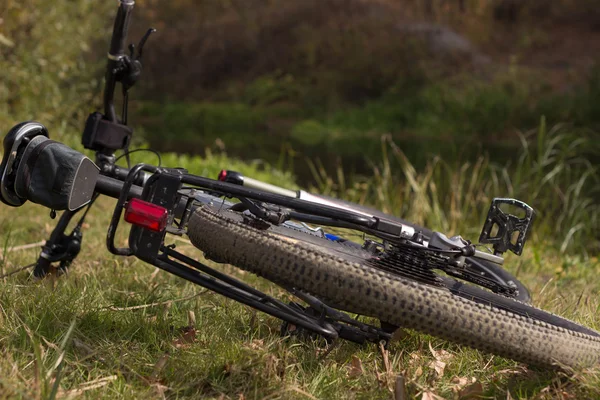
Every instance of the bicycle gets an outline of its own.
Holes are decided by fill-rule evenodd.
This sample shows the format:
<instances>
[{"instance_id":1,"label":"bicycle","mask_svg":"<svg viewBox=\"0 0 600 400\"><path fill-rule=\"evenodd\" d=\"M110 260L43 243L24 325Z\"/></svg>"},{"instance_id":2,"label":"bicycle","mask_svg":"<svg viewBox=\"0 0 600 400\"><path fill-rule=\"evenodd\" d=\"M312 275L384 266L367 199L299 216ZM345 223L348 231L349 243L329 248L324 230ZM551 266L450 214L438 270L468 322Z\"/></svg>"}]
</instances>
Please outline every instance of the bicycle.
<instances>
[{"instance_id":1,"label":"bicycle","mask_svg":"<svg viewBox=\"0 0 600 400\"><path fill-rule=\"evenodd\" d=\"M223 169L217 180L191 174L182 169L140 164L128 169L117 165L116 151L123 151L127 159L133 131L127 125L128 92L140 78L142 50L153 29L148 30L136 49L129 45L130 55L124 51L134 1L120 0L108 53L102 113L90 114L81 138L84 148L95 151L95 162L63 144L50 140L46 127L33 121L15 125L4 138L4 151L0 171L0 201L16 208L29 201L63 212L48 241L43 246L33 273L39 279L52 272L66 271L81 250L82 225L93 202L102 194L117 199L107 234L108 251L119 256L133 256L170 273L283 320L282 334L304 332L335 340L339 338L359 343L389 341L397 326L411 328L495 354L543 367L592 365L600 361L600 333L532 306L527 288L502 267L506 250L521 255L536 213L529 205L514 199L493 199L478 242L494 246L491 254L459 236L449 237L369 208L300 191L289 191ZM279 285L301 301L287 304L178 251L166 242L168 235L185 235L210 259L249 270ZM128 247L118 248L114 238L124 210L124 219L131 224ZM350 229L370 236L361 244L336 235L330 228ZM124 97L121 119L115 113L114 93L118 82ZM373 317L381 322L379 327L352 317L347 312ZM71 233L65 233L70 221L81 211L82 215ZM523 211L520 217L502 210L508 205Z\"/></svg>"}]
</instances>

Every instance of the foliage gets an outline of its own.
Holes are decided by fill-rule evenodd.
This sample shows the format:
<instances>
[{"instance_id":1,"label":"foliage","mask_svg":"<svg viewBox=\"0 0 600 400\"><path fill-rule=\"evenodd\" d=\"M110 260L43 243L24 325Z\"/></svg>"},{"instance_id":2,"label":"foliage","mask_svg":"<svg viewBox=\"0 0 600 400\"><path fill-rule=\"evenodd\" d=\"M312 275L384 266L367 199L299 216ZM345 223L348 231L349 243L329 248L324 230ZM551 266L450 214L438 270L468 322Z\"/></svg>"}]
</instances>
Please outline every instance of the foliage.
<instances>
[{"instance_id":1,"label":"foliage","mask_svg":"<svg viewBox=\"0 0 600 400\"><path fill-rule=\"evenodd\" d=\"M150 90L148 94L154 101L162 98L228 100L261 96L260 101L279 101L288 96L297 97L298 92L304 92L305 106L319 107L345 100L360 102L363 97L376 97L387 87L401 80L408 81L418 79L423 74L418 65L411 61L417 49L394 28L399 14L387 14L378 1L365 1L309 0L298 2L235 0L225 2L203 1L192 4L188 1L173 1L169 2L147 1L140 9L144 26L158 24L161 39L147 55Z\"/></svg>"},{"instance_id":2,"label":"foliage","mask_svg":"<svg viewBox=\"0 0 600 400\"><path fill-rule=\"evenodd\" d=\"M153 43L147 54L147 83L140 117L152 145L183 152L210 146L218 139L232 155L278 159L283 148L293 148L297 153L336 161L329 153L345 159L345 168L361 165L363 157L376 158L380 149L376 138L389 133L418 166L424 165L430 153L442 153L445 160L464 159L465 154L488 151L496 161L509 157L521 144L515 131L533 129L543 115L550 125L565 122L592 128L600 127L597 98L600 88L597 72L587 70L566 72L578 60L569 60L557 84L554 70L528 53L549 46L550 31L571 28L594 29L598 21L590 0L531 1L526 3L511 1L406 1L402 5L390 0L336 0L292 2L262 1L191 2L182 0L167 3L149 0L139 8L142 20L138 25L158 24L160 41ZM423 20L440 27L447 26L473 43L471 53L432 51L431 37L407 34L402 28ZM304 161L295 162L296 172L305 180ZM520 42L508 55L505 42ZM165 136L174 126L178 133L176 138ZM510 57L508 66L497 62Z\"/></svg>"},{"instance_id":3,"label":"foliage","mask_svg":"<svg viewBox=\"0 0 600 400\"><path fill-rule=\"evenodd\" d=\"M149 62L147 71L165 79L148 83L147 89L166 96L138 105L138 118L143 119L150 143L175 132L169 140L181 140L186 152L210 147L204 157L163 153L163 165L187 167L191 172L213 177L224 167L289 188L296 188L292 172L282 172L287 154L275 143L276 155L269 164L263 161L242 162L229 157L236 146L256 158L280 136L285 143L290 132L296 146L316 145L328 154L371 154L371 164L359 175L341 167L333 174L313 162L314 178L320 191L374 206L427 225L475 238L491 196L516 196L540 210L533 239L523 259L509 258L506 266L531 288L536 305L598 329L598 245L600 217L598 206L597 134L577 127L597 124L600 84L596 74L582 90L562 97L548 95L543 86L502 79L472 82L456 80L431 81L418 65L397 69L416 48L386 43L390 31L361 25L364 2L344 12L345 1L329 2L331 8L310 12L305 7L323 2L237 1L206 1L178 0L166 2L139 0L148 20L158 20L168 53L148 52L149 57L176 63ZM170 276L133 259L109 256L105 248L106 227L115 202L101 198L84 226L83 249L67 276L38 283L23 272L0 279L0 398L67 398L84 394L96 398L389 398L397 374L406 377L409 396L458 397L468 381L482 385L475 392L491 398L600 398L598 369L562 373L540 371L409 331L384 354L375 347L342 343L326 355L323 343L279 338L279 322ZM49 126L52 136L80 149L77 135L88 112L99 106L103 57L115 3L84 0L57 3L38 0L5 0L0 5L0 128L4 129L23 119L37 119ZM0 206L0 226L3 248L0 257L0 276L34 260L40 248L20 250L13 247L48 238L54 223L38 206L28 204L18 210ZM466 161L459 142L443 140L454 133L475 140L538 124L540 114L548 116L537 129L520 136L521 149L510 163L499 163L485 156ZM436 18L457 17L458 1L447 14L446 1L407 2L408 17L432 11ZM281 289L228 266L214 266L277 296ZM465 1L469 15L492 17L493 1ZM494 26L485 17L466 27L484 38ZM204 101L174 102L171 98L194 90L207 96ZM553 15L572 16L561 12L573 0L559 0L548 7ZM178 62L183 52L196 57L184 76ZM193 257L202 257L189 243L176 240L177 248ZM134 153L133 160L154 162L152 155ZM199 25L206 42L186 32ZM166 20L179 20L174 32L166 31ZM347 36L334 36L348 19ZM278 36L282 39L270 48L263 44ZM439 372L440 354L444 354L445 371ZM565 119L578 126L554 126ZM268 11L261 18L254 10ZM539 1L527 2L531 10ZM443 156L430 158L432 150Z\"/></svg>"},{"instance_id":4,"label":"foliage","mask_svg":"<svg viewBox=\"0 0 600 400\"><path fill-rule=\"evenodd\" d=\"M99 104L102 70L97 56L105 54L107 36L110 19L115 10L111 2L75 1L55 3L39 0L7 0L0 3L0 33L4 39L0 44L0 119L0 129L4 131L21 120L38 120L48 126L54 137L60 137L67 132L72 136L81 130L86 116Z\"/></svg>"},{"instance_id":5,"label":"foliage","mask_svg":"<svg viewBox=\"0 0 600 400\"><path fill-rule=\"evenodd\" d=\"M289 146L311 158L330 160L324 167L330 172L335 166L331 153L346 160L345 166L353 165L354 172L368 173L368 168L360 167L364 158L377 159L380 153L378 138L388 133L418 167L423 166L431 154L440 154L448 163L462 158L474 162L478 153L489 152L493 161L502 163L520 150L519 130L526 131L536 126L542 115L550 126L570 120L574 127L600 127L598 110L600 86L597 72L593 72L587 85L569 94L552 94L532 76L503 76L489 83L466 77L430 84L412 93L392 86L382 98L370 100L359 106L349 106L334 110L314 110L302 107L303 99L287 97L284 103L268 104L267 99L291 92L281 88L285 83L279 82L273 92L252 88L251 102L145 102L138 108L137 117L146 130L148 140L156 147L178 151L188 151L214 145L217 140L223 143L230 154L242 157L261 157L274 162L283 147ZM592 142L598 137L597 130L577 128L577 133ZM303 159L296 157L295 168L300 175L305 168ZM582 154L593 163L596 156L581 146ZM271 86L262 81L257 86Z\"/></svg>"},{"instance_id":6,"label":"foliage","mask_svg":"<svg viewBox=\"0 0 600 400\"><path fill-rule=\"evenodd\" d=\"M236 146L236 139L241 135L258 131L263 120L260 110L253 110L247 105L240 103L223 104L219 103L202 103L194 104L171 101L164 103L144 103L139 112L140 117L149 134L149 139L169 148L175 148L179 150L194 149L186 146L197 146L198 151L213 144L217 138L229 145Z\"/></svg>"},{"instance_id":7,"label":"foliage","mask_svg":"<svg viewBox=\"0 0 600 400\"><path fill-rule=\"evenodd\" d=\"M598 155L598 144L582 135L576 129L559 126L549 129L542 118L539 128L521 136L522 144L518 157L503 164L494 163L487 157L481 156L473 162L449 162L437 156L430 159L424 168L415 167L408 156L387 136L381 137L382 161L373 164L373 173L370 177L358 176L348 179L341 170L333 176L318 164L311 164L318 190L360 203L368 203L379 209L445 232L478 235L491 200L495 197L513 197L523 200L537 210L534 233L539 240L554 244L563 252L569 249L594 254L600 247L600 207L597 200L600 192L600 171L582 155L591 151Z\"/></svg>"}]
</instances>

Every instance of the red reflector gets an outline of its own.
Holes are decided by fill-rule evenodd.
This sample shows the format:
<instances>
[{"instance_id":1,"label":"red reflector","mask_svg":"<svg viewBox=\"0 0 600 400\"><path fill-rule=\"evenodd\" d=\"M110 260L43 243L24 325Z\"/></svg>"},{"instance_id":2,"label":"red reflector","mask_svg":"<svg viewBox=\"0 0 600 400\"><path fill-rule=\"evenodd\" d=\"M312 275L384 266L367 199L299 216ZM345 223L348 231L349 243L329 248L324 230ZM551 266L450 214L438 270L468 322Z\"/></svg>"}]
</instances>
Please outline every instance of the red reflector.
<instances>
[{"instance_id":1,"label":"red reflector","mask_svg":"<svg viewBox=\"0 0 600 400\"><path fill-rule=\"evenodd\" d=\"M168 214L168 210L155 204L134 198L127 203L124 219L128 222L133 224L156 232L160 232L164 230L167 224Z\"/></svg>"},{"instance_id":2,"label":"red reflector","mask_svg":"<svg viewBox=\"0 0 600 400\"><path fill-rule=\"evenodd\" d=\"M221 181L225 181L225 180L227 176L227 171L225 170L221 170L218 176L218 180Z\"/></svg>"}]
</instances>

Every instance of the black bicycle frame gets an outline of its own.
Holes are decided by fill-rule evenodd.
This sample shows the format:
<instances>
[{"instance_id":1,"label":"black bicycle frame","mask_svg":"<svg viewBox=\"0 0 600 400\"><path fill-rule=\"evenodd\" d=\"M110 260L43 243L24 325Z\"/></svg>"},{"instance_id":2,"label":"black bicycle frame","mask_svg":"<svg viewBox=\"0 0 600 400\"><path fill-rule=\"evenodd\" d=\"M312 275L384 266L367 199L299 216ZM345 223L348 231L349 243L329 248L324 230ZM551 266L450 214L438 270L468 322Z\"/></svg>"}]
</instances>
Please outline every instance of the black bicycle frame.
<instances>
[{"instance_id":1,"label":"black bicycle frame","mask_svg":"<svg viewBox=\"0 0 600 400\"><path fill-rule=\"evenodd\" d=\"M176 218L181 218L180 227L170 225L166 231L181 235L193 208L194 198L183 196L180 190L183 184L191 184L228 196L244 197L257 201L265 201L320 216L326 219L343 221L346 225L374 229L384 225L375 218L368 218L349 212L245 188L231 184L187 174L185 170L161 168L140 164L130 170L115 166L114 147L105 147L101 144L111 142L101 135L110 135L110 129L121 129L126 123L125 118L118 120L114 106L114 94L118 81L123 85L132 61L125 53L125 45L134 3L132 0L120 0L108 54L104 93L104 114L99 116L108 123L89 118L84 134L92 149L96 150L96 160L102 170L97 183L95 196L102 194L118 198L107 234L107 247L114 255L133 256L175 275L294 325L332 340L340 336L357 342L389 340L390 334L370 325L363 324L327 306L320 301L292 288L287 289L308 301L320 314L318 318L305 313L301 307L286 304L210 267L176 251L174 245L168 246L164 244L166 232L154 232L135 226L131 227L128 248L119 248L115 245L114 240L124 205L133 196L168 208L171 223ZM82 237L80 228L85 216L81 218L73 233L66 235L65 230L79 210L63 213L39 257L34 273L39 278L51 272L52 263L60 262L59 270L65 270L78 254ZM90 136L89 130L100 123L109 128L94 130ZM149 179L144 179L142 171L153 173ZM124 86L124 95L130 87L131 81L128 88ZM92 206L93 200L85 209Z\"/></svg>"},{"instance_id":2,"label":"black bicycle frame","mask_svg":"<svg viewBox=\"0 0 600 400\"><path fill-rule=\"evenodd\" d=\"M175 250L175 245L164 246L165 233L183 234L187 219L194 208L194 198L183 193L181 189L183 183L190 183L199 177L186 174L185 170L179 169L157 168L138 163L130 172L122 187L107 233L107 247L113 254L125 256L132 255L152 265L212 291L266 313L295 326L313 332L333 341L339 337L359 343L367 341L377 342L381 341L388 342L391 334L368 324L361 323L340 312L333 309L317 299L292 288L285 288L291 293L304 300L308 300L313 309L319 310L320 314L318 319L305 314L301 308L288 305L234 278L216 270ZM143 171L153 171L153 175L148 180L140 196L142 200L165 207L169 210L171 223L176 218L181 220L178 226L171 225L163 232L154 232L138 227L133 226L130 231L128 248L117 248L114 242L115 234L118 228L123 208L131 195L129 191L137 175ZM225 192L229 189L240 189L214 180L213 189ZM252 191L248 195L254 197L261 197L261 193ZM203 181L207 187L212 181L208 182Z\"/></svg>"},{"instance_id":3,"label":"black bicycle frame","mask_svg":"<svg viewBox=\"0 0 600 400\"><path fill-rule=\"evenodd\" d=\"M60 262L59 269L65 270L78 254L82 238L81 227L84 218L97 196L101 194L118 198L108 230L106 244L111 253L122 256L134 256L148 263L189 281L287 322L330 339L340 337L356 342L390 340L390 334L382 329L359 322L325 304L321 301L292 287L283 288L308 304L312 310L310 314L297 304L288 305L175 250L175 245L165 245L166 233L184 235L188 219L196 206L193 193L181 189L185 185L191 185L211 195L238 198L263 211L262 202L278 207L282 217L294 218L302 221L354 229L373 234L392 242L400 240L403 234L403 225L394 221L280 195L190 174L181 169L163 168L140 164L130 170L115 165L114 150L126 150L128 143L121 146L103 147L102 144L112 142L101 135L111 136L110 129L128 129L125 133L130 136L131 131L126 125L126 118L118 119L114 107L114 95L117 83L121 83L127 104L126 91L135 83L129 74L134 61L139 63L139 58L131 59L125 52L125 43L134 4L133 0L120 0L109 49L104 92L104 114L100 115L105 128L93 131L93 148L96 152L96 160L101 169L94 198L72 233L66 236L65 229L79 210L64 212L41 252L34 273L39 278L51 272L52 263ZM168 209L169 225L165 231L155 232L136 226L131 227L128 247L118 249L114 240L124 206L132 196ZM87 124L83 137L90 133ZM152 174L148 179L143 170ZM92 122L98 125L96 115ZM149 36L148 32L141 43Z\"/></svg>"}]
</instances>

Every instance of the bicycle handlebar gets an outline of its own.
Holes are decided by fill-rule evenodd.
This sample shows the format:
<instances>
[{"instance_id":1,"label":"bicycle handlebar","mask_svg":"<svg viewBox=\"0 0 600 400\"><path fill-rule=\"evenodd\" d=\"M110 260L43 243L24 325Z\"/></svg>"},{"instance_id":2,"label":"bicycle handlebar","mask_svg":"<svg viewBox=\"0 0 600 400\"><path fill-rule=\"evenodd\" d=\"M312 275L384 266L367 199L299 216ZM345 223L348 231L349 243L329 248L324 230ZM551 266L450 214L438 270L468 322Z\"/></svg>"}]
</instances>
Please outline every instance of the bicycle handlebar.
<instances>
[{"instance_id":1,"label":"bicycle handlebar","mask_svg":"<svg viewBox=\"0 0 600 400\"><path fill-rule=\"evenodd\" d=\"M120 0L119 8L116 16L108 54L108 61L107 65L104 95L104 109L106 118L114 123L118 123L113 102L115 86L117 81L115 72L118 68L122 58L125 56L125 45L132 12L135 2L132 0Z\"/></svg>"},{"instance_id":2,"label":"bicycle handlebar","mask_svg":"<svg viewBox=\"0 0 600 400\"><path fill-rule=\"evenodd\" d=\"M105 175L99 175L96 184L96 192L114 198L118 198L123 188L124 183L122 180L113 178ZM138 198L142 196L142 187L134 185L132 185L129 194L129 198Z\"/></svg>"},{"instance_id":3,"label":"bicycle handlebar","mask_svg":"<svg viewBox=\"0 0 600 400\"><path fill-rule=\"evenodd\" d=\"M135 2L132 0L121 0L115 21L110 45L109 56L108 54L109 59L119 58L121 56L125 54L125 43L129 26L131 14Z\"/></svg>"}]
</instances>

